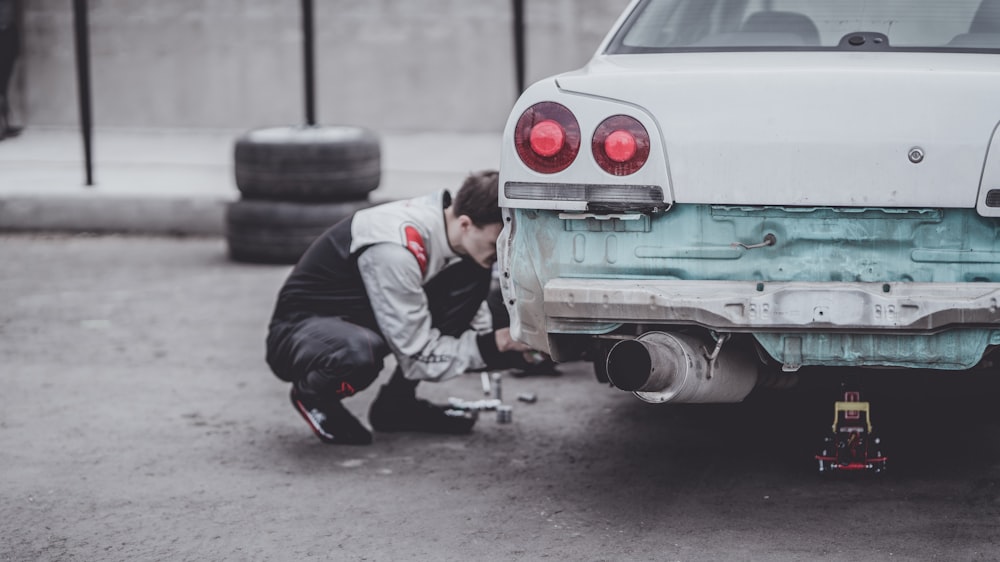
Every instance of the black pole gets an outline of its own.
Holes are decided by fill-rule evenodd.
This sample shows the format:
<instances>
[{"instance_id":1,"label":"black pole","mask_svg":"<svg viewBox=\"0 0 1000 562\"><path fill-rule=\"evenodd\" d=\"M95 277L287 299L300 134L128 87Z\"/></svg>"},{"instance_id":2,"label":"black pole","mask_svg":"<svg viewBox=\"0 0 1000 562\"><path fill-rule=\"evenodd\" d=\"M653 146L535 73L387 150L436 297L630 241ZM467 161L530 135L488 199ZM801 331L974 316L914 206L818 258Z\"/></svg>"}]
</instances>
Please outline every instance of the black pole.
<instances>
[{"instance_id":1,"label":"black pole","mask_svg":"<svg viewBox=\"0 0 1000 562\"><path fill-rule=\"evenodd\" d=\"M524 15L524 0L513 0L513 32L517 94L519 95L525 90L525 38Z\"/></svg>"},{"instance_id":2,"label":"black pole","mask_svg":"<svg viewBox=\"0 0 1000 562\"><path fill-rule=\"evenodd\" d=\"M315 76L313 0L302 0L302 18L304 59L304 70L305 108L306 124L310 126L316 125L315 101Z\"/></svg>"},{"instance_id":3,"label":"black pole","mask_svg":"<svg viewBox=\"0 0 1000 562\"><path fill-rule=\"evenodd\" d=\"M74 0L74 23L80 120L83 139L85 163L86 185L93 186L92 159L92 148L91 144L92 130L91 98L89 40L89 33L87 15L87 0Z\"/></svg>"}]
</instances>

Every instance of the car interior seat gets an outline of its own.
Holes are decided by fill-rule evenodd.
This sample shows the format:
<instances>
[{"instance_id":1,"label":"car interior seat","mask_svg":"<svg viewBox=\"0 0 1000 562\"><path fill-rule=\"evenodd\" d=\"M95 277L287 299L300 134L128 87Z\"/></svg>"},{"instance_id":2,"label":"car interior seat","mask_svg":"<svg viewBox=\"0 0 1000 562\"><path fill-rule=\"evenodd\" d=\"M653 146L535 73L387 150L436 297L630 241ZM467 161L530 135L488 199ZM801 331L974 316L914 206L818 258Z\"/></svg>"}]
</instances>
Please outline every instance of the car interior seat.
<instances>
[{"instance_id":1,"label":"car interior seat","mask_svg":"<svg viewBox=\"0 0 1000 562\"><path fill-rule=\"evenodd\" d=\"M785 34L798 36L804 45L812 46L820 44L820 38L818 29L814 22L807 16L795 12L773 11L763 11L751 14L741 28L741 32L758 33Z\"/></svg>"},{"instance_id":2,"label":"car interior seat","mask_svg":"<svg viewBox=\"0 0 1000 562\"><path fill-rule=\"evenodd\" d=\"M969 33L1000 33L1000 0L983 0L974 17L970 26Z\"/></svg>"},{"instance_id":3,"label":"car interior seat","mask_svg":"<svg viewBox=\"0 0 1000 562\"><path fill-rule=\"evenodd\" d=\"M1000 48L1000 0L983 0L972 19L968 32L957 36L948 44L952 46L974 48L978 47L987 48Z\"/></svg>"}]
</instances>

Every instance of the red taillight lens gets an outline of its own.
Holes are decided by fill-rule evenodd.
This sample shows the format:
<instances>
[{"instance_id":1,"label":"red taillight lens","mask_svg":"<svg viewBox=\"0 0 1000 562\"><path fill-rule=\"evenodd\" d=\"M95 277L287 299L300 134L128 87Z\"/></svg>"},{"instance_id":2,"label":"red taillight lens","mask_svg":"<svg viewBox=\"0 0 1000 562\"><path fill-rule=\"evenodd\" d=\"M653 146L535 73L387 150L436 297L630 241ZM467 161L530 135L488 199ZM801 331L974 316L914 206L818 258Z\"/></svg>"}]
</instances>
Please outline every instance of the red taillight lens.
<instances>
[{"instance_id":1,"label":"red taillight lens","mask_svg":"<svg viewBox=\"0 0 1000 562\"><path fill-rule=\"evenodd\" d=\"M552 120L545 120L533 126L530 131L529 136L529 143L533 152L544 157L551 157L555 155L562 149L565 144L565 132L562 126L558 123Z\"/></svg>"},{"instance_id":2,"label":"red taillight lens","mask_svg":"<svg viewBox=\"0 0 1000 562\"><path fill-rule=\"evenodd\" d=\"M613 161L620 163L629 161L635 154L637 150L637 142L635 138L631 133L621 130L615 130L605 139L603 148L606 155Z\"/></svg>"},{"instance_id":3,"label":"red taillight lens","mask_svg":"<svg viewBox=\"0 0 1000 562\"><path fill-rule=\"evenodd\" d=\"M573 115L566 107L554 102L542 102L529 107L519 118L514 131L514 141L517 152L522 161L531 169L540 173L554 173L566 169L578 155L581 139L579 124Z\"/></svg>"},{"instance_id":4,"label":"red taillight lens","mask_svg":"<svg viewBox=\"0 0 1000 562\"><path fill-rule=\"evenodd\" d=\"M595 160L602 169L611 174L619 176L629 175L637 171L644 165L648 158L650 150L649 136L645 128L634 118L623 115L616 115L605 120L596 128L592 141L592 149Z\"/></svg>"}]
</instances>

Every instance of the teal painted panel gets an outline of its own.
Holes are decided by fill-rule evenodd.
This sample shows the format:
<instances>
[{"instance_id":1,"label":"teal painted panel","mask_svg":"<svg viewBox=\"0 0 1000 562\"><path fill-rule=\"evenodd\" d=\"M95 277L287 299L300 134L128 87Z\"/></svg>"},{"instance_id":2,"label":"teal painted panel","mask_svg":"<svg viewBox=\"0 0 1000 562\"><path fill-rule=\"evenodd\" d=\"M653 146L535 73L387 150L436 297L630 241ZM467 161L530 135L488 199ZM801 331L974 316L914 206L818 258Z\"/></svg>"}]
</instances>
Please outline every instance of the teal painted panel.
<instances>
[{"instance_id":1,"label":"teal painted panel","mask_svg":"<svg viewBox=\"0 0 1000 562\"><path fill-rule=\"evenodd\" d=\"M559 212L515 210L517 231L513 251L515 256L529 256L546 267L536 272L541 282L552 277L581 277L654 279L663 278L774 281L938 282L1000 281L1000 247L997 220L978 216L973 209L799 209L678 205L669 211L638 220L559 219ZM774 245L758 247L769 233L775 239Z\"/></svg>"},{"instance_id":2,"label":"teal painted panel","mask_svg":"<svg viewBox=\"0 0 1000 562\"><path fill-rule=\"evenodd\" d=\"M973 209L922 209L735 207L700 205L679 205L666 212L631 220L584 218L560 218L556 211L515 210L515 236L511 249L511 273L517 286L536 296L548 280L559 277L606 279L652 279L850 282L1000 282L1000 232L996 219L980 217ZM788 338L798 337L802 364L841 366L872 365L964 369L976 364L988 346L1000 342L999 331L986 328L954 330L934 335L790 334L754 334L764 347L777 360L785 362ZM561 325L553 331L573 334L574 327ZM593 326L580 326L580 333L593 333Z\"/></svg>"},{"instance_id":3,"label":"teal painted panel","mask_svg":"<svg viewBox=\"0 0 1000 562\"><path fill-rule=\"evenodd\" d=\"M869 366L887 366L952 370L963 370L971 368L978 362L987 346L998 332L984 329L951 330L951 331L930 335L895 335L815 333L805 334L755 334L755 338L776 361L785 364L862 367Z\"/></svg>"}]
</instances>

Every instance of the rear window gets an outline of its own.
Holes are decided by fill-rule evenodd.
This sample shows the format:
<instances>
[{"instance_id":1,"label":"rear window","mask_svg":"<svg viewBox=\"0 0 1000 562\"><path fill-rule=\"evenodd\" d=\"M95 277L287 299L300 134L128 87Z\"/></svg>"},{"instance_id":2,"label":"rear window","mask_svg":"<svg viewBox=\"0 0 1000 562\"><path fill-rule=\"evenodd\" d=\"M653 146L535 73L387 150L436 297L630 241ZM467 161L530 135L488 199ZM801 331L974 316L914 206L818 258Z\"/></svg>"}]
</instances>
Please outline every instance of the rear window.
<instances>
[{"instance_id":1,"label":"rear window","mask_svg":"<svg viewBox=\"0 0 1000 562\"><path fill-rule=\"evenodd\" d=\"M607 52L613 54L649 52L743 50L893 49L924 51L946 51L953 50L995 52L1000 50L1000 0L644 0L639 4L614 37Z\"/></svg>"}]
</instances>

